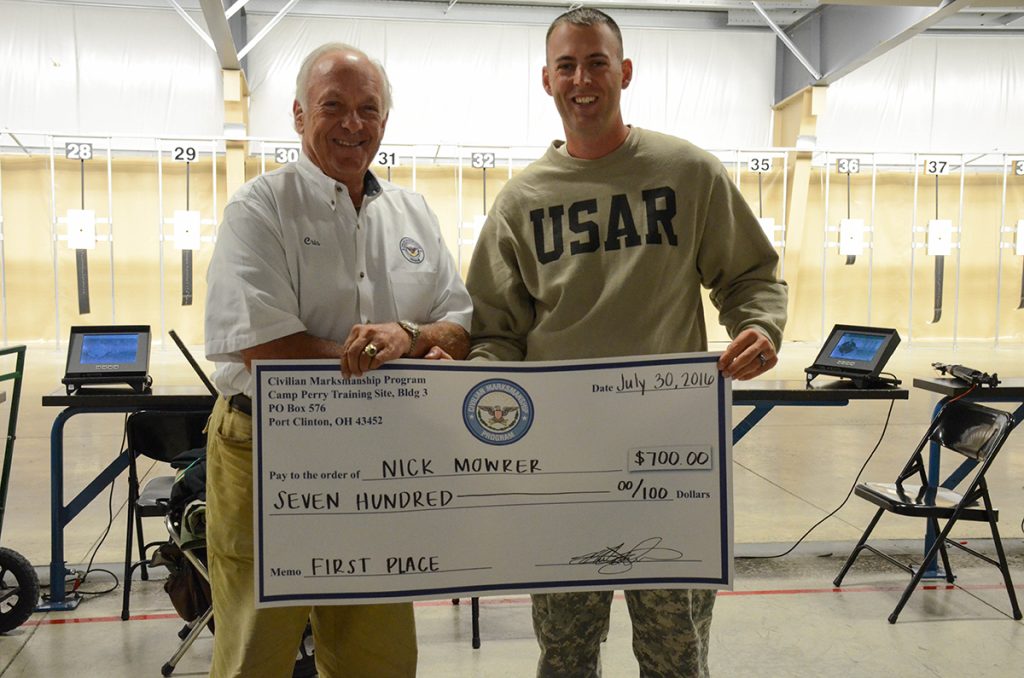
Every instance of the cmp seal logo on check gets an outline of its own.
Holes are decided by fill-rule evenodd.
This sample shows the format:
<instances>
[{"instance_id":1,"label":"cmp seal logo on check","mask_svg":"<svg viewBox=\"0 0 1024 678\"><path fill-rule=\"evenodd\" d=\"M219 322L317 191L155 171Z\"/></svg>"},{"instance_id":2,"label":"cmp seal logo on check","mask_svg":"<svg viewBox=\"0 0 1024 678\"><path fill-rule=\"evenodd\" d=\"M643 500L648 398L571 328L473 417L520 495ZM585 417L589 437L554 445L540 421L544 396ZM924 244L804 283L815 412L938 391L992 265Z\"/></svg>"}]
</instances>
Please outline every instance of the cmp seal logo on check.
<instances>
[{"instance_id":1,"label":"cmp seal logo on check","mask_svg":"<svg viewBox=\"0 0 1024 678\"><path fill-rule=\"evenodd\" d=\"M511 381L494 379L479 383L470 390L463 403L463 416L465 424L474 437L485 443L493 445L505 445L514 443L524 437L532 425L534 414L532 401L524 389Z\"/></svg>"}]
</instances>

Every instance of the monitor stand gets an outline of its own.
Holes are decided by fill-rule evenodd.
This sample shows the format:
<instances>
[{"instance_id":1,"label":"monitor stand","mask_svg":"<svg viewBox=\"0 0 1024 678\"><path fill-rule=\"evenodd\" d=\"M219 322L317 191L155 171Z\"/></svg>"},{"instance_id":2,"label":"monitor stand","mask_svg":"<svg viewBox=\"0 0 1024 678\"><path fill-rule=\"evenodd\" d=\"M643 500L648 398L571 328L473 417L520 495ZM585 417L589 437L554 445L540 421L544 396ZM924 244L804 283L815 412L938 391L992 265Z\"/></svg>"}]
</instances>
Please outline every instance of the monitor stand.
<instances>
[{"instance_id":1,"label":"monitor stand","mask_svg":"<svg viewBox=\"0 0 1024 678\"><path fill-rule=\"evenodd\" d=\"M63 377L62 382L65 386L68 395L90 391L94 393L115 393L119 392L146 393L151 392L152 378L148 375L98 375L94 376L85 376ZM119 386L127 388L116 389L112 386Z\"/></svg>"},{"instance_id":2,"label":"monitor stand","mask_svg":"<svg viewBox=\"0 0 1024 678\"><path fill-rule=\"evenodd\" d=\"M835 377L841 381L849 381L858 389L896 388L903 382L895 377L884 377L880 376L870 377L866 376L862 377L858 376L840 375L826 375ZM809 388L811 383L820 373L812 371L808 368L805 368L806 378L806 384Z\"/></svg>"}]
</instances>

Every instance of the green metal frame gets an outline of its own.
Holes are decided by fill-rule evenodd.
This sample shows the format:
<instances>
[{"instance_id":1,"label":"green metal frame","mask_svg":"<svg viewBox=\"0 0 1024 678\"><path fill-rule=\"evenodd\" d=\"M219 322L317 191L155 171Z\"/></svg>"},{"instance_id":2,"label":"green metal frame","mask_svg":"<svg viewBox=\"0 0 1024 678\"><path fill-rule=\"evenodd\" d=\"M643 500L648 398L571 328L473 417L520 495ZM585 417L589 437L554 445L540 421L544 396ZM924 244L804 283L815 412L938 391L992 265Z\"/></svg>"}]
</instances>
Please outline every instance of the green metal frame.
<instances>
[{"instance_id":1,"label":"green metal frame","mask_svg":"<svg viewBox=\"0 0 1024 678\"><path fill-rule=\"evenodd\" d=\"M2 537L3 520L6 508L6 502L12 463L22 383L23 379L26 348L24 345L0 348L0 357L12 354L17 354L15 371L0 375L0 382L13 380L12 396L10 403L6 442L4 453L2 473L0 477L0 537Z\"/></svg>"}]
</instances>

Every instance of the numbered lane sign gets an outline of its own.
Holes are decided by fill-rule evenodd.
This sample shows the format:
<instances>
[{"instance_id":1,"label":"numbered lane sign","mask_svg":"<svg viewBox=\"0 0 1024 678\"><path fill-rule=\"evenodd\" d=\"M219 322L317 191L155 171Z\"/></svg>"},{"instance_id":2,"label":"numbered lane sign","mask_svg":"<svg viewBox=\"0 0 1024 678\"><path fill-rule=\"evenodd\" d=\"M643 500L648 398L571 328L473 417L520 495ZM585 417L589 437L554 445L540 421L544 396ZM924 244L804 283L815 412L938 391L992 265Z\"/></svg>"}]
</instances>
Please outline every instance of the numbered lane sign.
<instances>
[{"instance_id":1,"label":"numbered lane sign","mask_svg":"<svg viewBox=\"0 0 1024 678\"><path fill-rule=\"evenodd\" d=\"M1013 171L1014 175L1019 176L1024 176L1024 159L1016 159L1012 161L1013 165Z\"/></svg>"},{"instance_id":2,"label":"numbered lane sign","mask_svg":"<svg viewBox=\"0 0 1024 678\"><path fill-rule=\"evenodd\" d=\"M773 158L768 156L762 157L752 157L748 159L747 165L748 171L756 173L766 173L771 171L773 166Z\"/></svg>"},{"instance_id":3,"label":"numbered lane sign","mask_svg":"<svg viewBox=\"0 0 1024 678\"><path fill-rule=\"evenodd\" d=\"M936 158L928 158L924 160L924 170L927 175L946 175L950 173L951 168L950 163L948 160Z\"/></svg>"},{"instance_id":4,"label":"numbered lane sign","mask_svg":"<svg viewBox=\"0 0 1024 678\"><path fill-rule=\"evenodd\" d=\"M400 156L395 152L390 150L382 149L376 154L375 161L377 165L384 167L396 167L400 166Z\"/></svg>"},{"instance_id":5,"label":"numbered lane sign","mask_svg":"<svg viewBox=\"0 0 1024 678\"><path fill-rule=\"evenodd\" d=\"M496 155L492 152L473 152L471 155L471 167L479 169L488 169L496 167Z\"/></svg>"},{"instance_id":6,"label":"numbered lane sign","mask_svg":"<svg viewBox=\"0 0 1024 678\"><path fill-rule=\"evenodd\" d=\"M65 144L65 154L67 159L85 161L93 158L93 149L90 143L69 142Z\"/></svg>"},{"instance_id":7,"label":"numbered lane sign","mask_svg":"<svg viewBox=\"0 0 1024 678\"><path fill-rule=\"evenodd\" d=\"M279 164L286 164L298 161L300 153L299 148L295 147L276 147L274 151L274 160Z\"/></svg>"},{"instance_id":8,"label":"numbered lane sign","mask_svg":"<svg viewBox=\"0 0 1024 678\"><path fill-rule=\"evenodd\" d=\"M171 155L173 160L176 161L191 162L197 160L197 152L195 148L190 146L179 146L174 148Z\"/></svg>"},{"instance_id":9,"label":"numbered lane sign","mask_svg":"<svg viewBox=\"0 0 1024 678\"><path fill-rule=\"evenodd\" d=\"M837 172L843 174L856 174L860 172L860 160L856 158L840 158L836 160Z\"/></svg>"}]
</instances>

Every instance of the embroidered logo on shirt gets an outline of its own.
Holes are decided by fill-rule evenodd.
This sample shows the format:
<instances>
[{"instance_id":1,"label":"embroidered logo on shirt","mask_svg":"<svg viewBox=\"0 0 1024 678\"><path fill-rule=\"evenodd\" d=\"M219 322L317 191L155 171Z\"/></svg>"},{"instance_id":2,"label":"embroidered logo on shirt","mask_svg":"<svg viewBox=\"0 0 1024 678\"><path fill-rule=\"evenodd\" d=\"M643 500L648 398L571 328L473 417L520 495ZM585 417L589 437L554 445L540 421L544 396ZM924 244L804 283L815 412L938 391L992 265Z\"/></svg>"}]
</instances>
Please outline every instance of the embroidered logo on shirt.
<instances>
[{"instance_id":1,"label":"embroidered logo on shirt","mask_svg":"<svg viewBox=\"0 0 1024 678\"><path fill-rule=\"evenodd\" d=\"M306 236L303 241L306 245L316 246L318 247L322 245L319 241L308 236Z\"/></svg>"},{"instance_id":2,"label":"embroidered logo on shirt","mask_svg":"<svg viewBox=\"0 0 1024 678\"><path fill-rule=\"evenodd\" d=\"M502 379L495 379L481 382L469 392L463 403L463 415L465 424L473 436L485 443L493 445L505 445L514 443L526 435L533 422L533 405L529 396L518 384Z\"/></svg>"},{"instance_id":3,"label":"embroidered logo on shirt","mask_svg":"<svg viewBox=\"0 0 1024 678\"><path fill-rule=\"evenodd\" d=\"M415 264L419 264L423 262L425 256L423 247L416 241L409 237L403 237L400 242L399 245L402 256L411 263Z\"/></svg>"}]
</instances>

